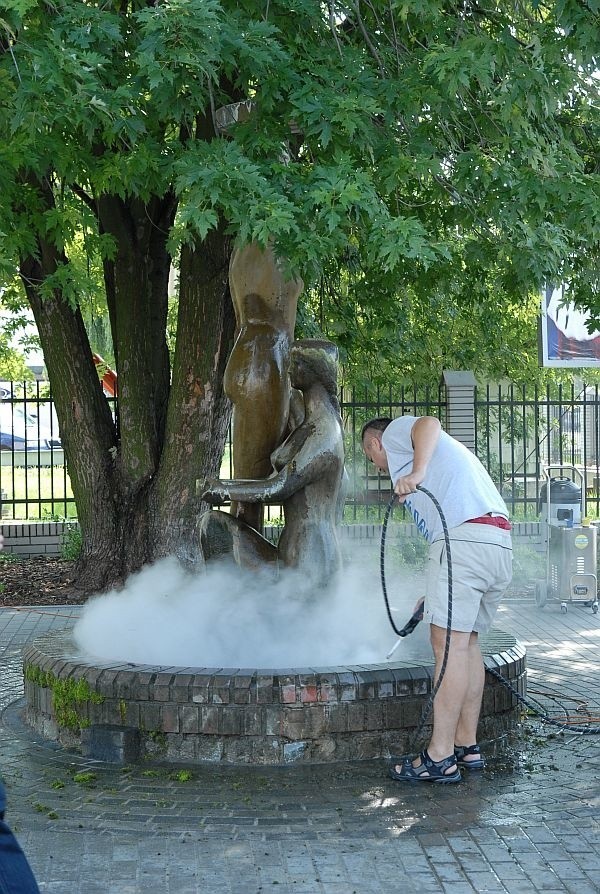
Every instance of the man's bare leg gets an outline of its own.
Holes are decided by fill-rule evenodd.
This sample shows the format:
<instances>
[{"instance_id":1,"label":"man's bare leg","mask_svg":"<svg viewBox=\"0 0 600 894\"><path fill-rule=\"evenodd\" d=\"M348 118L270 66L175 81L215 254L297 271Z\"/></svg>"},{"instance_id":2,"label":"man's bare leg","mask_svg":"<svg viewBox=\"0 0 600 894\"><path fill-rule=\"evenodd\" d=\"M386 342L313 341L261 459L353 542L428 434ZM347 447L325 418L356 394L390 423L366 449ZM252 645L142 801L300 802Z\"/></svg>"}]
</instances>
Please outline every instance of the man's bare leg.
<instances>
[{"instance_id":1,"label":"man's bare leg","mask_svg":"<svg viewBox=\"0 0 600 894\"><path fill-rule=\"evenodd\" d=\"M454 745L471 746L477 743L477 731L485 682L485 669L479 643L478 634L474 632L470 635L468 661L468 680L469 684L466 697L457 726ZM478 754L465 755L463 759L466 763L481 760Z\"/></svg>"},{"instance_id":2,"label":"man's bare leg","mask_svg":"<svg viewBox=\"0 0 600 894\"><path fill-rule=\"evenodd\" d=\"M475 743L484 683L484 668L477 633L452 631L448 659L442 681L434 701L433 733L427 750L433 761L440 761L454 754L454 744L466 744L471 745ZM446 645L446 629L431 624L431 640L435 658L435 681L437 681L442 667ZM421 765L418 756L412 764L416 769ZM457 770L452 766L447 772L451 774Z\"/></svg>"},{"instance_id":3,"label":"man's bare leg","mask_svg":"<svg viewBox=\"0 0 600 894\"><path fill-rule=\"evenodd\" d=\"M433 733L427 751L432 760L440 761L454 754L455 735L459 721L469 690L468 667L470 634L456 631L452 631L447 664L441 684L434 701ZM429 629L435 658L435 682L438 678L442 667L446 643L446 629L432 624ZM418 768L422 762L418 756L413 762L413 767ZM456 773L456 765L445 771L449 774Z\"/></svg>"},{"instance_id":4,"label":"man's bare leg","mask_svg":"<svg viewBox=\"0 0 600 894\"><path fill-rule=\"evenodd\" d=\"M433 733L427 750L432 760L439 761L453 754L457 727L467 699L469 695L469 643L471 634L453 631L451 635L448 658L442 681L434 700L433 719ZM430 628L431 641L435 659L435 682L437 683L443 662L446 645L446 629L432 624Z\"/></svg>"}]
</instances>

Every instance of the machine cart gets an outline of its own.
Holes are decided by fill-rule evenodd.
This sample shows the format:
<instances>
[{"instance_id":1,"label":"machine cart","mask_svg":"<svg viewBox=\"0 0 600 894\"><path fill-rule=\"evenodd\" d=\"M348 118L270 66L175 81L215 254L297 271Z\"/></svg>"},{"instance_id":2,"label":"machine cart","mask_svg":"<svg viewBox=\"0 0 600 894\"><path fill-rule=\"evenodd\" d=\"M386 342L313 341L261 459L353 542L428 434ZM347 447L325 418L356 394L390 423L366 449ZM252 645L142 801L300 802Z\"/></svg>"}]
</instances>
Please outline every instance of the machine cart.
<instances>
[{"instance_id":1,"label":"machine cart","mask_svg":"<svg viewBox=\"0 0 600 894\"><path fill-rule=\"evenodd\" d=\"M536 581L536 604L541 608L549 601L559 601L562 612L567 613L569 603L581 602L596 614L598 609L597 552L597 527L590 525L585 516L585 476L574 466L557 465L544 468L545 481L541 491L542 517L545 533L546 561L546 579ZM561 477L551 477L551 471L558 471ZM567 471L571 473L572 477L564 476ZM579 486L575 478L580 480Z\"/></svg>"}]
</instances>

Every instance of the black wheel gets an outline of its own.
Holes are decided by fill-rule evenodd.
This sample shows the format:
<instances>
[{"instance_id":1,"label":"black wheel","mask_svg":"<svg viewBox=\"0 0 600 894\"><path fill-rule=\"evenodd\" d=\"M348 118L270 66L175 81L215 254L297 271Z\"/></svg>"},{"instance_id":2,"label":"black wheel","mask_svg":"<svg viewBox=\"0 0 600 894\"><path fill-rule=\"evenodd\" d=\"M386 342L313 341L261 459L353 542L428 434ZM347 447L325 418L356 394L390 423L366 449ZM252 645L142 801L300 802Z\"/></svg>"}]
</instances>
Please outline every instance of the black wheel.
<instances>
[{"instance_id":1,"label":"black wheel","mask_svg":"<svg viewBox=\"0 0 600 894\"><path fill-rule=\"evenodd\" d=\"M535 597L536 605L540 608L544 607L546 604L548 596L548 586L545 580L536 581Z\"/></svg>"}]
</instances>

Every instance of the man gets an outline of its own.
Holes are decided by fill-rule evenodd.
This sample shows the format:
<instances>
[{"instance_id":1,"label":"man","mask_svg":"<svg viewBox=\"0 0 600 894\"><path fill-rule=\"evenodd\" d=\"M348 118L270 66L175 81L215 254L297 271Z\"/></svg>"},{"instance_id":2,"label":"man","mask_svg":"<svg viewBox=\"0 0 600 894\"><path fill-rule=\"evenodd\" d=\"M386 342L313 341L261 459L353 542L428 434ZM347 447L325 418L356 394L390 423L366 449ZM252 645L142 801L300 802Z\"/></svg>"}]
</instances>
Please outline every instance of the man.
<instances>
[{"instance_id":1,"label":"man","mask_svg":"<svg viewBox=\"0 0 600 894\"><path fill-rule=\"evenodd\" d=\"M4 821L4 814L6 805L4 788L0 780L0 894L39 894L39 889L25 857L11 830ZM3 538L0 533L0 551L3 546Z\"/></svg>"},{"instance_id":2,"label":"man","mask_svg":"<svg viewBox=\"0 0 600 894\"><path fill-rule=\"evenodd\" d=\"M380 418L369 421L362 429L362 446L367 457L378 469L389 473L399 500L408 507L419 530L431 544L423 619L430 624L430 636L435 659L435 680L439 677L446 645L448 610L448 584L443 527L439 513L431 498L417 489L420 484L434 495L441 507L450 535L453 587L450 644L446 669L434 702L433 733L428 747L412 761L408 759L389 770L392 778L402 781L453 783L461 780L460 768L479 771L484 765L476 735L484 685L485 671L477 635L490 628L500 600L510 582L512 574L512 550L507 508L487 472L472 452L442 430L439 420L433 417L402 416L396 419Z\"/></svg>"}]
</instances>

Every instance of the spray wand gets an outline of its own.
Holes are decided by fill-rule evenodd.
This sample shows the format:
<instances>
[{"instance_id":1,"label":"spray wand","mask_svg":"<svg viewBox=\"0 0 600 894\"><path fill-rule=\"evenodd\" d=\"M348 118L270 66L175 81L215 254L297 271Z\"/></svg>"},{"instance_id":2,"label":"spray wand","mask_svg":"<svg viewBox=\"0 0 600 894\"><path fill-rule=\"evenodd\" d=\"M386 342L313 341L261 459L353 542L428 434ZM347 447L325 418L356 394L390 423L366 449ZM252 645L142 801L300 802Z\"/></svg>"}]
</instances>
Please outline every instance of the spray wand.
<instances>
[{"instance_id":1,"label":"spray wand","mask_svg":"<svg viewBox=\"0 0 600 894\"><path fill-rule=\"evenodd\" d=\"M397 629L394 624L392 625L399 638L391 649L387 654L385 658L389 660L402 641L402 639L412 633L423 619L424 609L423 600L421 602L408 621L401 629Z\"/></svg>"},{"instance_id":2,"label":"spray wand","mask_svg":"<svg viewBox=\"0 0 600 894\"><path fill-rule=\"evenodd\" d=\"M382 589L387 613L390 624L399 638L385 657L389 660L400 644L403 638L412 633L423 618L423 600L418 606L409 620L401 629L396 626L391 610L387 591L385 569L385 546L387 527L397 497L395 493L387 506L382 525L380 556L380 573ZM418 485L417 489L426 495L433 503L439 514L443 530L446 550L448 573L448 611L445 648L441 671L432 695L431 702L441 683L447 662L450 640L450 634L452 619L452 570L450 538L445 518L439 502L433 494L422 485Z\"/></svg>"}]
</instances>

